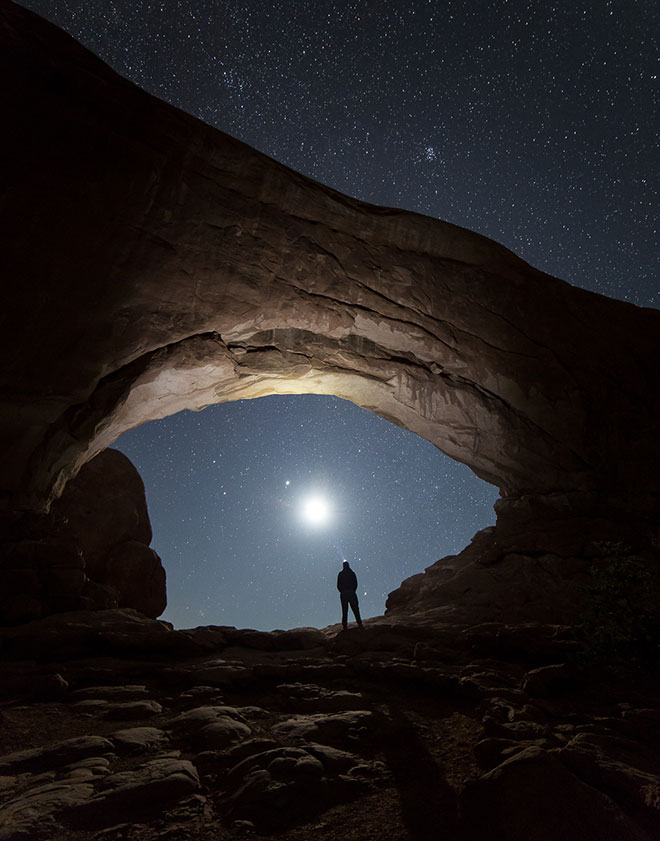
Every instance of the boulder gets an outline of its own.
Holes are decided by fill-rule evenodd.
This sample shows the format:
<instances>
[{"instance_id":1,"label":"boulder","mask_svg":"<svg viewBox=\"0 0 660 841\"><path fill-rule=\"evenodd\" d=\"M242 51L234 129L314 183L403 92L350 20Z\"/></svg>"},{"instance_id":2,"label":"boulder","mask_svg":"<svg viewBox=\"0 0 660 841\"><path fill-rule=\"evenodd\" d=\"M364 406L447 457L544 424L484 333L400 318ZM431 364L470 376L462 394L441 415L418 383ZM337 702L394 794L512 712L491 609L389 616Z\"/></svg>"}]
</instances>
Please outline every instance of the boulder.
<instances>
[{"instance_id":1,"label":"boulder","mask_svg":"<svg viewBox=\"0 0 660 841\"><path fill-rule=\"evenodd\" d=\"M459 808L463 841L482 841L485 837L493 841L556 841L561 838L585 841L651 841L651 837L622 809L604 794L580 780L570 772L556 756L536 747L530 747L516 754L465 788L460 797Z\"/></svg>"},{"instance_id":2,"label":"boulder","mask_svg":"<svg viewBox=\"0 0 660 841\"><path fill-rule=\"evenodd\" d=\"M371 782L383 776L383 769L376 763L363 762L352 755L319 747L278 747L250 756L229 770L224 782L228 792L222 803L231 820L249 820L262 831L282 829L302 822L332 805L353 798L369 789ZM352 771L352 775L339 773L348 769Z\"/></svg>"},{"instance_id":3,"label":"boulder","mask_svg":"<svg viewBox=\"0 0 660 841\"><path fill-rule=\"evenodd\" d=\"M0 757L0 774L14 774L26 772L39 772L68 765L85 758L105 755L113 753L113 744L102 736L83 736L57 742L46 746L13 753Z\"/></svg>"},{"instance_id":4,"label":"boulder","mask_svg":"<svg viewBox=\"0 0 660 841\"><path fill-rule=\"evenodd\" d=\"M163 711L162 705L155 701L146 699L111 703L106 706L104 710L104 718L112 720L119 720L123 721L134 720L138 720L158 715Z\"/></svg>"},{"instance_id":5,"label":"boulder","mask_svg":"<svg viewBox=\"0 0 660 841\"><path fill-rule=\"evenodd\" d=\"M104 562L109 550L116 545L131 541L149 546L152 536L143 482L138 471L124 454L116 450L106 449L84 465L73 481L68 483L62 495L53 506L53 513L67 522L69 529L85 558L87 573L91 579L97 580L104 571Z\"/></svg>"},{"instance_id":6,"label":"boulder","mask_svg":"<svg viewBox=\"0 0 660 841\"><path fill-rule=\"evenodd\" d=\"M145 698L148 694L146 686L142 685L121 685L119 686L91 686L72 691L70 697L72 701L79 701L95 699L118 701L132 700Z\"/></svg>"},{"instance_id":7,"label":"boulder","mask_svg":"<svg viewBox=\"0 0 660 841\"><path fill-rule=\"evenodd\" d=\"M20 839L31 839L48 837L47 833L52 832L54 837L57 827L55 820L60 815L77 809L90 801L94 792L94 786L88 781L80 781L74 778L61 780L32 788L0 807L0 841L20 841Z\"/></svg>"},{"instance_id":8,"label":"boulder","mask_svg":"<svg viewBox=\"0 0 660 841\"><path fill-rule=\"evenodd\" d=\"M43 674L25 667L18 673L3 673L0 689L0 695L6 695L22 697L26 699L54 699L61 698L67 695L69 691L69 683L57 672Z\"/></svg>"},{"instance_id":9,"label":"boulder","mask_svg":"<svg viewBox=\"0 0 660 841\"><path fill-rule=\"evenodd\" d=\"M575 685L575 670L564 664L554 664L530 670L525 677L522 686L523 691L532 697L541 698L547 698L553 695L557 695Z\"/></svg>"},{"instance_id":10,"label":"boulder","mask_svg":"<svg viewBox=\"0 0 660 841\"><path fill-rule=\"evenodd\" d=\"M200 786L199 776L191 762L171 757L164 757L149 761L129 770L117 772L106 777L97 793L69 814L69 820L76 825L89 826L109 826L117 823L118 814L124 819L161 814L164 804L170 805L197 791Z\"/></svg>"},{"instance_id":11,"label":"boulder","mask_svg":"<svg viewBox=\"0 0 660 841\"><path fill-rule=\"evenodd\" d=\"M301 711L332 712L364 709L365 699L362 693L352 692L345 690L329 690L314 684L293 683L295 684L281 684L276 687L278 692L286 698L287 708Z\"/></svg>"},{"instance_id":12,"label":"boulder","mask_svg":"<svg viewBox=\"0 0 660 841\"><path fill-rule=\"evenodd\" d=\"M315 762L309 755L306 759L293 760L290 768L285 759L281 762L286 764L286 768L280 768L278 773L273 767L273 773L268 769L258 769L246 774L234 792L230 793L222 803L227 814L231 820L247 820L262 831L273 829L281 829L308 819L325 806L325 786L322 777L322 766L317 761L313 769L318 772L314 777L309 774L309 766L303 769L306 775L294 777L295 771L309 761ZM286 771L291 771L292 777L287 776ZM277 765L277 760L273 760L271 765Z\"/></svg>"},{"instance_id":13,"label":"boulder","mask_svg":"<svg viewBox=\"0 0 660 841\"><path fill-rule=\"evenodd\" d=\"M167 604L166 591L166 575L160 559L156 552L144 544L136 541L127 541L115 545L107 553L103 572L99 576L100 582L119 591L118 604L122 607L134 608L150 618L157 618L164 610Z\"/></svg>"},{"instance_id":14,"label":"boulder","mask_svg":"<svg viewBox=\"0 0 660 841\"><path fill-rule=\"evenodd\" d=\"M223 749L228 747L249 737L252 731L249 726L230 717L220 717L199 730L199 741L211 749Z\"/></svg>"},{"instance_id":15,"label":"boulder","mask_svg":"<svg viewBox=\"0 0 660 841\"><path fill-rule=\"evenodd\" d=\"M85 595L97 602L107 602L108 596L114 599L116 606L133 608L152 618L159 616L166 607L166 577L160 558L149 545L152 535L143 482L138 472L127 457L117 450L107 449L85 464L53 506L52 515L54 520L63 522L66 533L84 558L85 574L90 583L102 588L95 592L88 586Z\"/></svg>"},{"instance_id":16,"label":"boulder","mask_svg":"<svg viewBox=\"0 0 660 841\"><path fill-rule=\"evenodd\" d=\"M331 714L318 714L291 718L271 727L274 736L286 742L295 743L313 741L340 747L354 745L370 737L373 724L373 713L362 710Z\"/></svg>"},{"instance_id":17,"label":"boulder","mask_svg":"<svg viewBox=\"0 0 660 841\"><path fill-rule=\"evenodd\" d=\"M118 730L109 735L109 739L113 744L117 752L122 755L127 754L143 753L163 748L168 742L168 738L164 732L158 728L152 727L142 726Z\"/></svg>"},{"instance_id":18,"label":"boulder","mask_svg":"<svg viewBox=\"0 0 660 841\"><path fill-rule=\"evenodd\" d=\"M0 646L5 658L19 660L36 659L66 659L92 655L118 653L127 656L138 656L151 657L165 653L176 644L176 633L160 622L150 619L130 609L79 611L51 615L16 627L0 628Z\"/></svg>"},{"instance_id":19,"label":"boulder","mask_svg":"<svg viewBox=\"0 0 660 841\"><path fill-rule=\"evenodd\" d=\"M474 624L485 622L571 624L582 615L585 591L589 581L590 560L583 557L562 557L548 553L531 555L508 552L502 544L497 529L488 529L475 536L473 543L458 555L440 560L404 583L389 595L386 604L386 618L393 621L400 616L404 622L416 617L432 625L444 622Z\"/></svg>"},{"instance_id":20,"label":"boulder","mask_svg":"<svg viewBox=\"0 0 660 841\"><path fill-rule=\"evenodd\" d=\"M242 683L251 680L254 674L254 668L240 662L232 661L219 660L206 662L195 669L194 675L196 680L215 684L218 686L231 686L237 683Z\"/></svg>"},{"instance_id":21,"label":"boulder","mask_svg":"<svg viewBox=\"0 0 660 841\"><path fill-rule=\"evenodd\" d=\"M503 763L507 759L519 752L526 749L531 746L529 742L523 741L517 741L512 738L489 737L480 741L475 745L474 750L475 756L481 768L487 771L489 771ZM542 747L542 745L537 745L537 747Z\"/></svg>"},{"instance_id":22,"label":"boulder","mask_svg":"<svg viewBox=\"0 0 660 841\"><path fill-rule=\"evenodd\" d=\"M579 732L560 753L561 760L581 779L606 793L623 806L654 834L660 833L660 777L656 752L637 742L611 735L597 735Z\"/></svg>"},{"instance_id":23,"label":"boulder","mask_svg":"<svg viewBox=\"0 0 660 841\"><path fill-rule=\"evenodd\" d=\"M175 738L188 743L205 747L211 749L224 749L239 742L247 740L251 734L251 729L245 722L242 714L237 708L226 706L205 706L189 710L169 720L164 726Z\"/></svg>"},{"instance_id":24,"label":"boulder","mask_svg":"<svg viewBox=\"0 0 660 841\"><path fill-rule=\"evenodd\" d=\"M154 619L166 608L166 579L160 558L148 545L152 537L143 484L138 472L128 459L118 451L106 450L90 461L67 486L66 491L53 507L51 514L51 536L47 539L26 538L2 543L3 536L0 528L0 572L4 584L0 601L0 624L18 624L45 614L83 609L105 609L119 606L133 608Z\"/></svg>"}]
</instances>

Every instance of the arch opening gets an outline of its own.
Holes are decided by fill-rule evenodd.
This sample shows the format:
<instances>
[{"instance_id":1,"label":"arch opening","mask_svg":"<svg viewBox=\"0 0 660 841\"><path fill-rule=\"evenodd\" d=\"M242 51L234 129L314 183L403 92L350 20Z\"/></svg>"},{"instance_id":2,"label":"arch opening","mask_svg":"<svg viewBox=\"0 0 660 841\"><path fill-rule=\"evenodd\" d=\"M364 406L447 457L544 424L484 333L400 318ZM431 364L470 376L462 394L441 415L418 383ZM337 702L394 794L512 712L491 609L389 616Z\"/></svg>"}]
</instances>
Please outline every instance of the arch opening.
<instances>
[{"instance_id":1,"label":"arch opening","mask_svg":"<svg viewBox=\"0 0 660 841\"><path fill-rule=\"evenodd\" d=\"M498 490L477 479L466 467L444 456L432 444L346 401L333 397L307 394L236 401L210 407L199 413L185 412L144 425L123 435L113 446L131 459L144 479L154 536L152 544L162 559L168 578L168 606L162 617L178 627L212 624L267 629L307 626L324 627L339 620L335 580L343 559L348 559L358 575L363 618L384 614L386 596L406 578L447 555L459 552L477 530L494 522L493 505ZM329 506L323 518L316 510L309 519L305 507L316 500Z\"/></svg>"}]
</instances>

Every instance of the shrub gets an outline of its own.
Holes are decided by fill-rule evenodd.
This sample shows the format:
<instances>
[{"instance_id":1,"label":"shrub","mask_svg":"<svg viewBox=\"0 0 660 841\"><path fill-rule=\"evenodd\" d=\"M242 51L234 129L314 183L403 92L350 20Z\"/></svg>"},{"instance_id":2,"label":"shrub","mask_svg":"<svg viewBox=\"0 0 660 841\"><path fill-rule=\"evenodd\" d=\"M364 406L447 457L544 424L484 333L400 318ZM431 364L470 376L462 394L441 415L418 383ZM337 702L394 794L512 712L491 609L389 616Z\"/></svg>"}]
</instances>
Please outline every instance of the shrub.
<instances>
[{"instance_id":1,"label":"shrub","mask_svg":"<svg viewBox=\"0 0 660 841\"><path fill-rule=\"evenodd\" d=\"M586 589L584 620L580 627L585 653L589 658L606 659L610 660L628 658L660 661L660 568L641 560L632 554L629 548L621 544L602 543L599 547L605 556L594 563L590 571L591 580Z\"/></svg>"}]
</instances>

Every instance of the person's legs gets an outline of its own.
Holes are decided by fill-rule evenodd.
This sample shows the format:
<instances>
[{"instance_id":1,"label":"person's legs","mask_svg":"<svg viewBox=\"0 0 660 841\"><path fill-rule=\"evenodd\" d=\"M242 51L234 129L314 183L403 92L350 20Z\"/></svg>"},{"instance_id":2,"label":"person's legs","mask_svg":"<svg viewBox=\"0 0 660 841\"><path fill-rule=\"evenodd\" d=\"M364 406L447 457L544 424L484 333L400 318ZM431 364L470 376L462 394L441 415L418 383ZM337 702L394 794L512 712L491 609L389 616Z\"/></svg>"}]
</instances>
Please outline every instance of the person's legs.
<instances>
[{"instance_id":1,"label":"person's legs","mask_svg":"<svg viewBox=\"0 0 660 841\"><path fill-rule=\"evenodd\" d=\"M342 625L345 630L347 626L348 617L349 595L348 593L342 591L340 594L340 598L342 610Z\"/></svg>"},{"instance_id":2,"label":"person's legs","mask_svg":"<svg viewBox=\"0 0 660 841\"><path fill-rule=\"evenodd\" d=\"M354 592L349 594L349 601L352 611L359 626L362 627L362 621L360 615L358 599L357 594Z\"/></svg>"}]
</instances>

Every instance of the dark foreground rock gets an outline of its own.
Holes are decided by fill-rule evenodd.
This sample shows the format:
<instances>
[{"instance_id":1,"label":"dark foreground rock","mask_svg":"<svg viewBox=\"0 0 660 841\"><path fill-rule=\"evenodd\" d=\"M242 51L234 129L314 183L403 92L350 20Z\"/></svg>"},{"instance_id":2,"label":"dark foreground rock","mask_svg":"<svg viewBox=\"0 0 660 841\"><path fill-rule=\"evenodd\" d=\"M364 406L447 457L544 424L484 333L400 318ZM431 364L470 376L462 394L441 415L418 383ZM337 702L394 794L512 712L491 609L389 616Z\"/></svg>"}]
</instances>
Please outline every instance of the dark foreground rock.
<instances>
[{"instance_id":1,"label":"dark foreground rock","mask_svg":"<svg viewBox=\"0 0 660 841\"><path fill-rule=\"evenodd\" d=\"M589 607L587 597L595 572L620 564L624 558L647 577L649 606L639 605L652 611L654 602L660 595L660 556L657 526L633 526L629 523L570 515L570 505L566 501L565 512L557 499L553 502L563 514L548 505L541 509L539 522L532 522L521 500L500 499L496 504L498 523L477 533L467 547L457 555L443 558L405 581L387 597L385 616L394 620L400 617L430 626L488 623L487 637L493 640L493 623L518 627L524 623L554 625L572 625L582 622ZM640 593L634 593L634 599L640 601Z\"/></svg>"},{"instance_id":2,"label":"dark foreground rock","mask_svg":"<svg viewBox=\"0 0 660 841\"><path fill-rule=\"evenodd\" d=\"M26 516L0 517L0 572L4 585L0 600L0 624L17 624L52 613L79 609L132 608L152 618L159 616L166 607L166 576L160 558L149 546L152 535L142 478L128 458L116 450L106 449L84 465L53 506L50 516L35 519Z\"/></svg>"},{"instance_id":3,"label":"dark foreground rock","mask_svg":"<svg viewBox=\"0 0 660 841\"><path fill-rule=\"evenodd\" d=\"M639 841L650 838L630 816L606 795L583 782L569 771L556 756L534 746L518 753L478 780L467 786L461 797L461 824L465 841L482 841L486 838L496 841L554 841L561 838L585 841Z\"/></svg>"},{"instance_id":4,"label":"dark foreground rock","mask_svg":"<svg viewBox=\"0 0 660 841\"><path fill-rule=\"evenodd\" d=\"M302 630L284 635L224 628L180 632L128 610L54 616L23 627L18 645L18 628L0 630L0 643L16 657L23 651L40 659L4 661L0 668L0 839L58 841L223 841L251 833L281 841L386 839L396 841L435 839L515 841L654 841L660 833L660 776L656 759L660 741L660 675L639 670L621 674L566 658L571 629L539 625L436 628L369 619L364 633ZM30 691L30 684L58 686L54 696ZM195 637L204 638L204 647L192 644ZM485 657L489 629L493 642ZM124 644L129 631L135 644Z\"/></svg>"}]
</instances>

